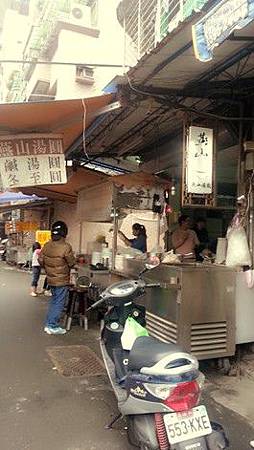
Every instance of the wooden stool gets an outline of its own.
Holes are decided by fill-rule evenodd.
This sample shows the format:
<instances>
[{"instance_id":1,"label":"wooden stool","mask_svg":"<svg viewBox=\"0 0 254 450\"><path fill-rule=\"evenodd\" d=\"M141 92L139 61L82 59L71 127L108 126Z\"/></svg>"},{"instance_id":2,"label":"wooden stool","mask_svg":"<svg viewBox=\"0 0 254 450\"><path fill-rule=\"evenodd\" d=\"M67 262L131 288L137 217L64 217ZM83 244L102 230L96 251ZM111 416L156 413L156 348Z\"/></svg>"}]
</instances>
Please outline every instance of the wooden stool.
<instances>
[{"instance_id":1,"label":"wooden stool","mask_svg":"<svg viewBox=\"0 0 254 450\"><path fill-rule=\"evenodd\" d=\"M71 330L72 321L75 315L77 315L79 320L79 325L87 331L88 329L88 320L87 316L88 300L88 287L82 288L76 287L72 287L69 291L69 300L68 298L66 313L64 319L64 324L67 331Z\"/></svg>"}]
</instances>

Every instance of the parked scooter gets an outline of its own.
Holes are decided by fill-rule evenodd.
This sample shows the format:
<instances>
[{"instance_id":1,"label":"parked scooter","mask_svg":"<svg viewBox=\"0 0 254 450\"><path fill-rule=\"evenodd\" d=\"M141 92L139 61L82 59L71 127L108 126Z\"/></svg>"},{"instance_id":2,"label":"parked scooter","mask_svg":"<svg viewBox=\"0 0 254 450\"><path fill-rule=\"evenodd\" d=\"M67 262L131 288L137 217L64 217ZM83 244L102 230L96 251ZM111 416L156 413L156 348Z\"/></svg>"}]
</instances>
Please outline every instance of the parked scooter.
<instances>
[{"instance_id":1,"label":"parked scooter","mask_svg":"<svg viewBox=\"0 0 254 450\"><path fill-rule=\"evenodd\" d=\"M9 239L2 239L0 243L0 260L5 261L6 259L6 248L8 240Z\"/></svg>"},{"instance_id":2,"label":"parked scooter","mask_svg":"<svg viewBox=\"0 0 254 450\"><path fill-rule=\"evenodd\" d=\"M141 326L145 326L145 308L134 303L148 288L159 288L159 284L147 284L141 277L137 280L126 280L112 285L102 292L98 301L92 305L91 310L103 304L108 306L101 329L101 350L108 375L116 397L120 414L107 426L111 428L116 421L126 415L128 427L128 437L131 444L143 450L220 450L228 447L228 443L223 430L219 424L211 423L205 406L200 403L201 390L204 383L204 377L199 370L198 361L194 356L185 352L177 345L164 343L150 336L141 336L136 338L130 351L123 349L122 338L127 319L131 317Z\"/></svg>"}]
</instances>

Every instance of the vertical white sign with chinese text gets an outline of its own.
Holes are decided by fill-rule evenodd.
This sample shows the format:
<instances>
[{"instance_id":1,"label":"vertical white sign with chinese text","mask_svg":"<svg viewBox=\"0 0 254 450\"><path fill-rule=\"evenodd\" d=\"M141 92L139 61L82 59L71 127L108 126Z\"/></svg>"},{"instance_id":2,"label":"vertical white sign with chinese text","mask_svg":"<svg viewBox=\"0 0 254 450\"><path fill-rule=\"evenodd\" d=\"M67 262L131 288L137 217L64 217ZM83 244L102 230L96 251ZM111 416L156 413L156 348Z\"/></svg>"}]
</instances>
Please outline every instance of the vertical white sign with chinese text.
<instances>
[{"instance_id":1,"label":"vertical white sign with chinese text","mask_svg":"<svg viewBox=\"0 0 254 450\"><path fill-rule=\"evenodd\" d=\"M187 148L186 163L186 176L187 192L194 194L211 194L213 190L213 129L193 126L189 127L189 136Z\"/></svg>"},{"instance_id":2,"label":"vertical white sign with chinese text","mask_svg":"<svg viewBox=\"0 0 254 450\"><path fill-rule=\"evenodd\" d=\"M25 135L20 135L0 136L0 171L2 184L4 189L29 186L57 184L63 184L67 182L65 160L62 136L58 135L40 134L29 134Z\"/></svg>"}]
</instances>

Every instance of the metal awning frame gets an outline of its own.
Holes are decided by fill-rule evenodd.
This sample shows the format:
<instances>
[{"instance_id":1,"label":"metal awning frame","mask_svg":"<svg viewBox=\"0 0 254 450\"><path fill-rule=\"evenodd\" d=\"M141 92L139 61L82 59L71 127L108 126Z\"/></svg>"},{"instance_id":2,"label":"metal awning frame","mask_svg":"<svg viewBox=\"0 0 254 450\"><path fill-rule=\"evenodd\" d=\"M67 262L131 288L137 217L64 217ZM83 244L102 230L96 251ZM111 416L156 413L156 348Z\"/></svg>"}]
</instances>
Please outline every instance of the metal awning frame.
<instances>
[{"instance_id":1,"label":"metal awning frame","mask_svg":"<svg viewBox=\"0 0 254 450\"><path fill-rule=\"evenodd\" d=\"M16 204L10 205L1 205L0 208L0 214L6 212L10 212L13 210L21 210L34 209L32 210L47 208L51 207L53 205L51 201L45 201L43 202L31 202L24 204L20 205Z\"/></svg>"},{"instance_id":2,"label":"metal awning frame","mask_svg":"<svg viewBox=\"0 0 254 450\"><path fill-rule=\"evenodd\" d=\"M208 70L203 71L204 63L199 75L192 78L190 73L190 81L178 89L163 88L153 81L166 67L170 74L170 67L174 64L192 48L192 41L187 39L179 48L157 64L152 70L142 78L142 69L149 67L155 58L159 59L159 54L163 53L173 38L176 47L177 37L183 31L187 37L193 23L193 18L181 25L178 30L165 38L154 51L142 58L137 65L128 72L124 83L118 86L119 95L126 99L125 106L120 112L116 111L107 115L88 133L87 142L87 148L93 158L111 155L121 156L135 154L142 155L148 147L157 146L160 140L169 139L182 130L182 116L176 117L175 112L190 113L193 118L198 117L202 119L215 116L222 121L227 122L227 127L231 127L232 132L237 136L241 122L252 122L252 117L241 117L241 106L253 91L254 85L254 64L252 60L254 52L254 45L249 32L244 41L244 37L235 34L226 41L235 42L237 46L235 52L229 54L221 61L210 64ZM163 116L166 121L173 119L175 123L174 130L170 129L169 133L161 133L159 128L150 142L135 145L136 136L143 136L150 132L155 118L159 121L163 120ZM128 121L135 110L142 107L143 102L149 97L155 100L157 104L150 116L143 119L128 129ZM108 142L108 135L114 136L115 130L124 120L126 124L126 132ZM229 70L235 69L235 77L230 76L226 79ZM221 74L225 74L225 80L217 79ZM229 107L236 114L233 118L229 111ZM78 154L80 150L74 149L74 153ZM251 70L247 67L251 60ZM221 44L220 49L226 44ZM243 79L243 75L248 77Z\"/></svg>"}]
</instances>

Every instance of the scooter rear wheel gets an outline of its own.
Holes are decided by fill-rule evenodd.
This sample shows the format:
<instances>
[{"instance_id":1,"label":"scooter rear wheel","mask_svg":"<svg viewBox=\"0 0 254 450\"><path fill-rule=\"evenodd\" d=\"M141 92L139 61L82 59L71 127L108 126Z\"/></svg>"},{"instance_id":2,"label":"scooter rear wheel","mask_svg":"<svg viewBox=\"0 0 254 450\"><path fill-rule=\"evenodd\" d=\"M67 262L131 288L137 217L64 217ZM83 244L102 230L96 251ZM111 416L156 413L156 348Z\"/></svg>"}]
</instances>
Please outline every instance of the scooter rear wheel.
<instances>
[{"instance_id":1,"label":"scooter rear wheel","mask_svg":"<svg viewBox=\"0 0 254 450\"><path fill-rule=\"evenodd\" d=\"M132 446L137 448L140 450L151 450L151 448L145 444L144 443L140 443L140 445L135 438L135 434L133 428L133 422L131 418L129 417L128 416L127 423L127 433L128 441Z\"/></svg>"},{"instance_id":2,"label":"scooter rear wheel","mask_svg":"<svg viewBox=\"0 0 254 450\"><path fill-rule=\"evenodd\" d=\"M136 439L135 441L133 426L133 421L131 417L128 417L127 420L127 432L128 442L133 446L137 448L139 448L139 444L138 443ZM143 450L142 448L141 450Z\"/></svg>"}]
</instances>

